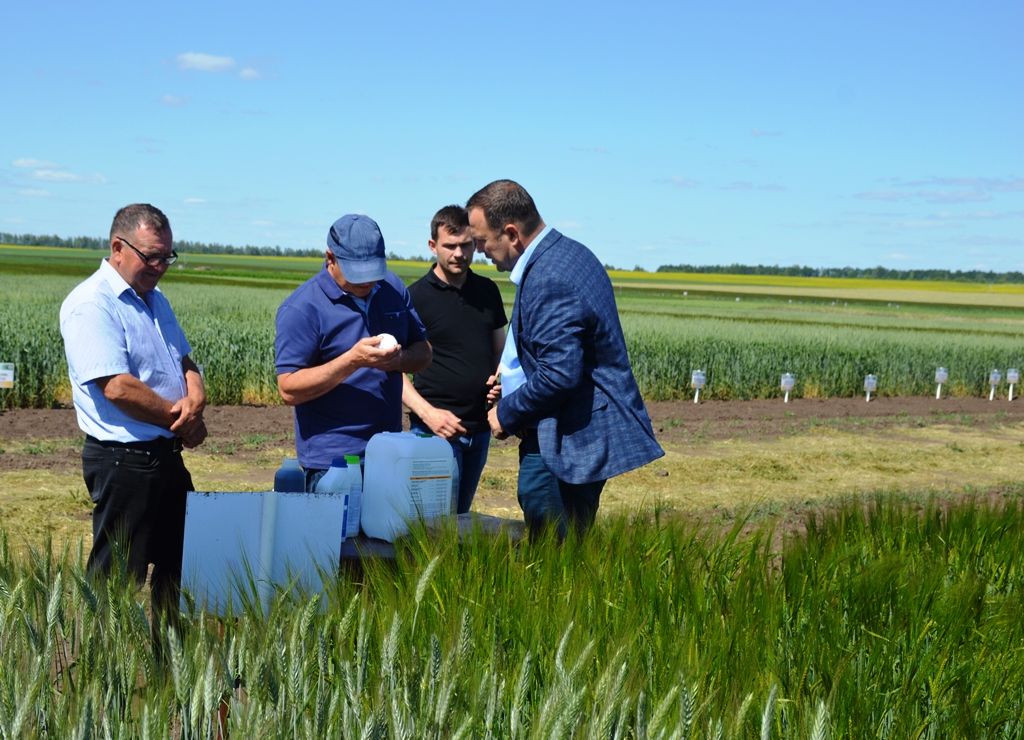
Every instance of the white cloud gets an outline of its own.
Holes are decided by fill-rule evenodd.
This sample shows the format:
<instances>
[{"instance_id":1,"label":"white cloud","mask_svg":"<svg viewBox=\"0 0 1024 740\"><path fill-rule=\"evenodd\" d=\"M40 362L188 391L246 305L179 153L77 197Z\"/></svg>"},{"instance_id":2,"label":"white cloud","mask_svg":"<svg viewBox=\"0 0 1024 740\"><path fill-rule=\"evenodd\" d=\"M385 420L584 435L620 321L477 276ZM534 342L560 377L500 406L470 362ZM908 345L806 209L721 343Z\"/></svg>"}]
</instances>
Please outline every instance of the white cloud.
<instances>
[{"instance_id":1,"label":"white cloud","mask_svg":"<svg viewBox=\"0 0 1024 740\"><path fill-rule=\"evenodd\" d=\"M855 198L867 200L894 201L916 201L939 204L956 204L991 201L994 193L1007 193L1024 191L1024 178L1016 177L929 177L914 179L894 177L881 180L889 188L862 192L854 194Z\"/></svg>"},{"instance_id":2,"label":"white cloud","mask_svg":"<svg viewBox=\"0 0 1024 740\"><path fill-rule=\"evenodd\" d=\"M165 93L161 98L161 104L168 107L180 107L188 103L188 98Z\"/></svg>"},{"instance_id":3,"label":"white cloud","mask_svg":"<svg viewBox=\"0 0 1024 740\"><path fill-rule=\"evenodd\" d=\"M62 170L52 169L37 169L32 174L32 178L38 180L48 182L80 182L85 179L80 175Z\"/></svg>"},{"instance_id":4,"label":"white cloud","mask_svg":"<svg viewBox=\"0 0 1024 740\"><path fill-rule=\"evenodd\" d=\"M33 169L38 168L55 169L59 167L57 164L51 162L29 158L20 158L13 161L12 165L17 168L26 168Z\"/></svg>"},{"instance_id":5,"label":"white cloud","mask_svg":"<svg viewBox=\"0 0 1024 740\"><path fill-rule=\"evenodd\" d=\"M60 169L36 169L31 175L32 179L44 182L59 183L84 183L103 184L107 182L104 176L97 174L87 176Z\"/></svg>"},{"instance_id":6,"label":"white cloud","mask_svg":"<svg viewBox=\"0 0 1024 740\"><path fill-rule=\"evenodd\" d=\"M246 67L241 69L239 73L239 77L246 80L253 80L260 79L261 75L257 69L250 67Z\"/></svg>"},{"instance_id":7,"label":"white cloud","mask_svg":"<svg viewBox=\"0 0 1024 740\"><path fill-rule=\"evenodd\" d=\"M234 68L236 63L232 57L220 56L199 52L186 52L179 54L176 58L179 68L183 70L192 70L206 72L223 72Z\"/></svg>"},{"instance_id":8,"label":"white cloud","mask_svg":"<svg viewBox=\"0 0 1024 740\"><path fill-rule=\"evenodd\" d=\"M897 179L896 183L911 187L949 187L994 192L1013 192L1024 191L1024 178L1018 177L1003 178L999 177L931 177L900 183Z\"/></svg>"},{"instance_id":9,"label":"white cloud","mask_svg":"<svg viewBox=\"0 0 1024 740\"><path fill-rule=\"evenodd\" d=\"M26 188L18 191L20 195L31 197L50 197L50 192L46 190L38 189Z\"/></svg>"}]
</instances>

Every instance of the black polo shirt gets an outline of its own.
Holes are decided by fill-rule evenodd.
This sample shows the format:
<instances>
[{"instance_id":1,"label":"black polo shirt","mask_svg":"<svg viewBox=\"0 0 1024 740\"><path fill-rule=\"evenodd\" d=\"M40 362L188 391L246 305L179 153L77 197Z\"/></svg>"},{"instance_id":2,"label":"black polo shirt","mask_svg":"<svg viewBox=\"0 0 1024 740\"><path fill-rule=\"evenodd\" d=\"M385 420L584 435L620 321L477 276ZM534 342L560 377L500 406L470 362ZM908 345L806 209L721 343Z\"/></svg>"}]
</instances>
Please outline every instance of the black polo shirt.
<instances>
[{"instance_id":1,"label":"black polo shirt","mask_svg":"<svg viewBox=\"0 0 1024 740\"><path fill-rule=\"evenodd\" d=\"M486 412L486 379L496 371L497 359L494 355L493 332L508 323L500 292L494 282L469 270L466 281L461 288L455 288L436 277L433 264L429 272L408 288L415 308L426 328L427 338L433 349L433 360L430 366L414 376L414 387L430 404L450 411L459 417L470 433L487 429ZM416 421L417 417L410 412L410 421Z\"/></svg>"}]
</instances>

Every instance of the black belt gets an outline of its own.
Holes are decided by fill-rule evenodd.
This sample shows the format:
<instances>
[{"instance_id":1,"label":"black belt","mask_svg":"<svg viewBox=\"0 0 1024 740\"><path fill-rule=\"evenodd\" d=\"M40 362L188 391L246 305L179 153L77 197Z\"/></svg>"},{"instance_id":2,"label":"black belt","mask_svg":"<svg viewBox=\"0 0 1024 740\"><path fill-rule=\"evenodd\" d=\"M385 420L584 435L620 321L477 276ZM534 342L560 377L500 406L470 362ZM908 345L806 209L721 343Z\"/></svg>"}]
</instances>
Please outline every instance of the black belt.
<instances>
[{"instance_id":1,"label":"black belt","mask_svg":"<svg viewBox=\"0 0 1024 740\"><path fill-rule=\"evenodd\" d=\"M175 437L171 438L161 437L151 440L135 442L126 442L99 440L90 435L86 435L86 441L107 448L121 448L156 454L179 453L183 450L183 444L181 438Z\"/></svg>"}]
</instances>

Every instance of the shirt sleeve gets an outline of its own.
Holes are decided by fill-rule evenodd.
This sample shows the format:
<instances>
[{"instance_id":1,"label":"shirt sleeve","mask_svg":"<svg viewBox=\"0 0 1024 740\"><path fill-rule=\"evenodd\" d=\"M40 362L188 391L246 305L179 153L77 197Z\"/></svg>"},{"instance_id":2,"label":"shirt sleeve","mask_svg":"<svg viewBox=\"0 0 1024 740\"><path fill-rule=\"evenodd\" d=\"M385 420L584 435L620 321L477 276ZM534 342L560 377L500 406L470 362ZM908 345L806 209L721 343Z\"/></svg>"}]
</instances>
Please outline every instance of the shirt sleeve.
<instances>
[{"instance_id":1,"label":"shirt sleeve","mask_svg":"<svg viewBox=\"0 0 1024 740\"><path fill-rule=\"evenodd\" d=\"M82 384L101 378L131 372L131 367L124 329L116 315L95 302L85 302L77 305L61 319L61 328L70 375Z\"/></svg>"},{"instance_id":2,"label":"shirt sleeve","mask_svg":"<svg viewBox=\"0 0 1024 740\"><path fill-rule=\"evenodd\" d=\"M279 308L276 316L275 361L277 374L292 372L317 365L319 355L320 341L317 321L309 317L300 309L288 303L284 303Z\"/></svg>"}]
</instances>

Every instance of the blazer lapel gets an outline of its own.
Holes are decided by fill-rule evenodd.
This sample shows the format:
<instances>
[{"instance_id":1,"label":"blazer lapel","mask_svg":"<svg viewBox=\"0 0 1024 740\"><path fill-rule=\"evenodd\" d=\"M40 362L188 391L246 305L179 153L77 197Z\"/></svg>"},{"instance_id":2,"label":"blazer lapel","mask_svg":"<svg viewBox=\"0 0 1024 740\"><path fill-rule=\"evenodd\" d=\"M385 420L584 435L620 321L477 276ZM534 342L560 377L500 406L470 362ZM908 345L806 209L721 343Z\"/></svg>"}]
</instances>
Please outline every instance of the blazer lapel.
<instances>
[{"instance_id":1,"label":"blazer lapel","mask_svg":"<svg viewBox=\"0 0 1024 740\"><path fill-rule=\"evenodd\" d=\"M523 275L515 292L511 323L512 324L517 353L522 363L522 343L523 331L520 308L520 299L527 280L528 275L540 256L563 236L552 227L543 241L538 244L531 255L530 260L524 269Z\"/></svg>"}]
</instances>

